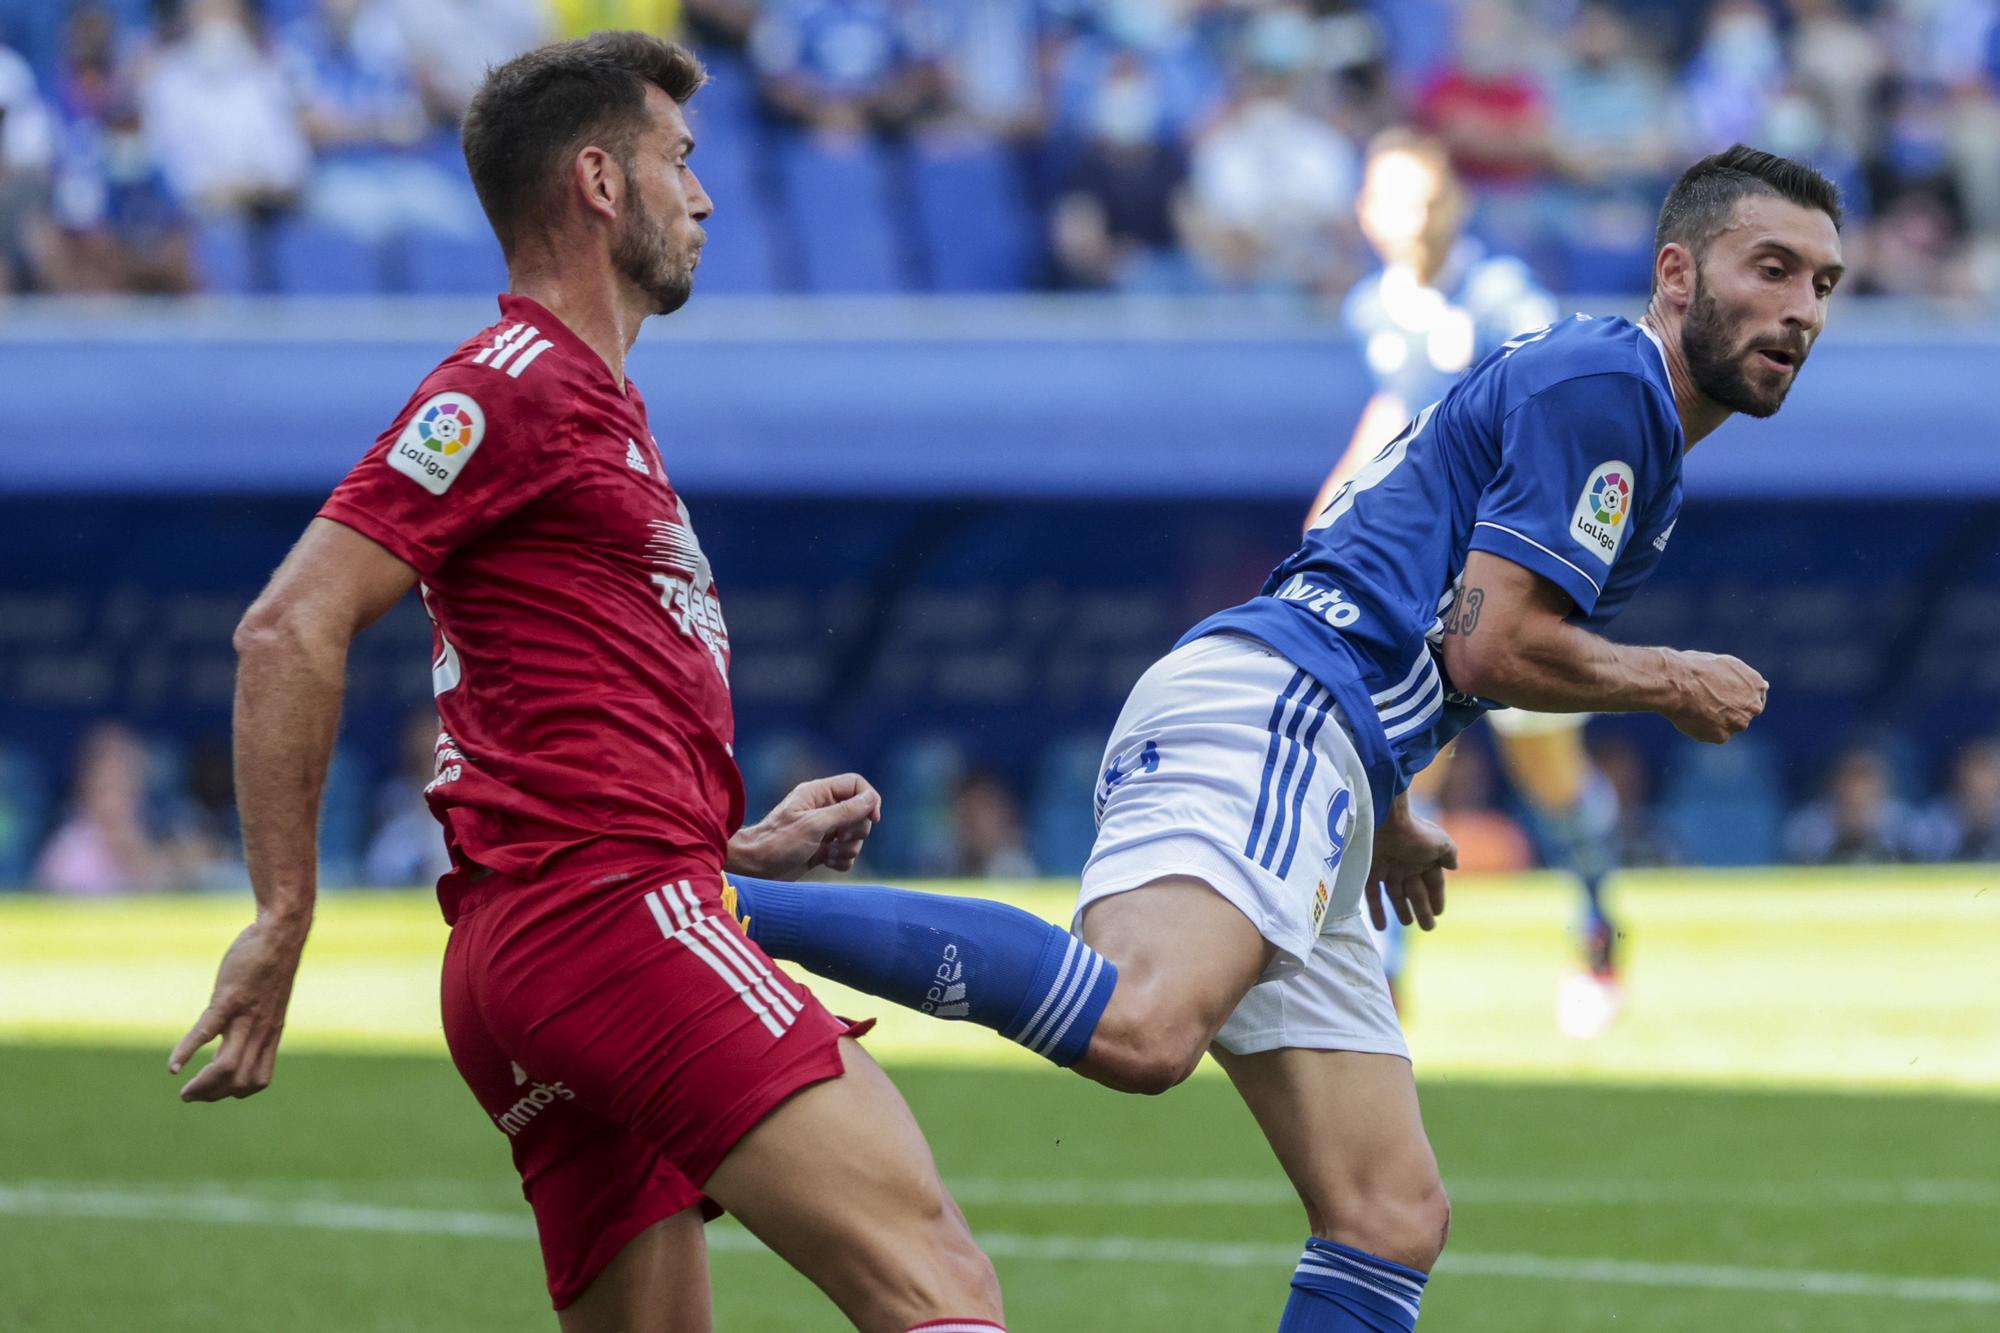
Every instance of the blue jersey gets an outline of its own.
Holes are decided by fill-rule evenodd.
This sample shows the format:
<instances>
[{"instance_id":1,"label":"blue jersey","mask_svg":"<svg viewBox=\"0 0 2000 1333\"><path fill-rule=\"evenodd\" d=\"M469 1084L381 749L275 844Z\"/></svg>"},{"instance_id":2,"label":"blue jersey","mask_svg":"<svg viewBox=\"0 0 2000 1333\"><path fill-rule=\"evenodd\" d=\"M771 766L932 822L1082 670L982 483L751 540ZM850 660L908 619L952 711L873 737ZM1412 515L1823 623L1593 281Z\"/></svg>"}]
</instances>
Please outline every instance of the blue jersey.
<instances>
[{"instance_id":1,"label":"blue jersey","mask_svg":"<svg viewBox=\"0 0 2000 1333\"><path fill-rule=\"evenodd\" d=\"M1465 371L1519 333L1549 325L1558 316L1556 303L1519 259L1487 255L1477 241L1460 239L1431 285L1423 286L1408 267L1390 266L1358 282L1344 304L1344 322L1362 349L1364 360L1378 390L1393 396L1408 413L1441 398Z\"/></svg>"},{"instance_id":2,"label":"blue jersey","mask_svg":"<svg viewBox=\"0 0 2000 1333\"><path fill-rule=\"evenodd\" d=\"M1440 659L1443 625L1470 550L1490 551L1553 582L1576 603L1571 622L1596 631L1614 616L1657 566L1680 508L1683 438L1660 344L1649 330L1624 319L1579 315L1507 342L1416 418L1333 496L1297 551L1274 571L1257 598L1202 621L1181 642L1224 630L1248 634L1283 654L1335 694L1369 774L1378 812L1457 734L1496 703L1454 689Z\"/></svg>"}]
</instances>

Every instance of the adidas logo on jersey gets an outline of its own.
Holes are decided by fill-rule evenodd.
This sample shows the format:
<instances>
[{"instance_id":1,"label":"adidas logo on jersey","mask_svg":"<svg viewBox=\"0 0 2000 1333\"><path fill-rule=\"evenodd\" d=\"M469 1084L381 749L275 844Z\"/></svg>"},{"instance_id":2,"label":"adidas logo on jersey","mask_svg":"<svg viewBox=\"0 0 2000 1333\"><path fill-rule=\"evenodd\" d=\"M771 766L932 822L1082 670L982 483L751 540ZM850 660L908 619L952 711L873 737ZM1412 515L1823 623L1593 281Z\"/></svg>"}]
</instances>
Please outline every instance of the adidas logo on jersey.
<instances>
[{"instance_id":1,"label":"adidas logo on jersey","mask_svg":"<svg viewBox=\"0 0 2000 1333\"><path fill-rule=\"evenodd\" d=\"M640 474L650 477L652 474L649 466L634 440L628 437L628 446L625 458L626 465Z\"/></svg>"},{"instance_id":2,"label":"adidas logo on jersey","mask_svg":"<svg viewBox=\"0 0 2000 1333\"><path fill-rule=\"evenodd\" d=\"M539 331L535 326L516 323L502 330L491 344L472 358L474 364L501 371L510 377L518 379L531 364L554 345L552 341L539 336Z\"/></svg>"}]
</instances>

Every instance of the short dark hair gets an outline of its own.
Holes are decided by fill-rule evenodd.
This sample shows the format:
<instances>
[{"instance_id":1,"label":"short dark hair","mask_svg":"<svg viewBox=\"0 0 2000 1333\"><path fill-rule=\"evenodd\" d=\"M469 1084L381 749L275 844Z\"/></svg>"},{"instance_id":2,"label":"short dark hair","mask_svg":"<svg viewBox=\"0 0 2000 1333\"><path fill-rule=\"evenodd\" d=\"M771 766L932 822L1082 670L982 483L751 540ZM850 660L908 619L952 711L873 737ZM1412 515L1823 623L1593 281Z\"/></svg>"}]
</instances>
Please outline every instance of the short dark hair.
<instances>
[{"instance_id":1,"label":"short dark hair","mask_svg":"<svg viewBox=\"0 0 2000 1333\"><path fill-rule=\"evenodd\" d=\"M469 106L460 138L475 189L503 250L511 256L520 227L546 210L561 163L593 139L625 161L633 141L644 129L646 87L655 86L684 106L709 79L700 59L682 45L636 31L602 31L587 37L537 48L489 71Z\"/></svg>"},{"instance_id":2,"label":"short dark hair","mask_svg":"<svg viewBox=\"0 0 2000 1333\"><path fill-rule=\"evenodd\" d=\"M1682 244L1700 262L1712 240L1726 227L1739 200L1752 194L1781 197L1795 204L1826 213L1838 229L1844 219L1840 191L1833 181L1810 165L1739 144L1696 161L1679 178L1663 203L1656 229L1654 257L1670 243Z\"/></svg>"}]
</instances>

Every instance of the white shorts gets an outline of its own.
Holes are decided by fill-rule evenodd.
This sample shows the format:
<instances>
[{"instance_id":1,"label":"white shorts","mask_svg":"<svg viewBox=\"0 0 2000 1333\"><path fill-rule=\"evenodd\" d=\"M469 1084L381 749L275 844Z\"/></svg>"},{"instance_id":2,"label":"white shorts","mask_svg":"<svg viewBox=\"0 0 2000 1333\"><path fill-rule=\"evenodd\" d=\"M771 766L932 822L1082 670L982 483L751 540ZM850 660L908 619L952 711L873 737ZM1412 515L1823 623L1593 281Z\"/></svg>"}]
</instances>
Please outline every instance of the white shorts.
<instances>
[{"instance_id":1,"label":"white shorts","mask_svg":"<svg viewBox=\"0 0 2000 1333\"><path fill-rule=\"evenodd\" d=\"M1362 895L1371 861L1375 819L1367 777L1329 691L1272 649L1243 636L1216 633L1178 649L1152 666L1136 684L1112 733L1097 788L1098 836L1083 876L1074 924L1092 902L1172 876L1199 878L1241 911L1276 950L1273 962L1220 1031L1219 1044L1238 1054L1288 1047L1347 1050L1408 1056L1383 971L1363 914Z\"/></svg>"}]
</instances>

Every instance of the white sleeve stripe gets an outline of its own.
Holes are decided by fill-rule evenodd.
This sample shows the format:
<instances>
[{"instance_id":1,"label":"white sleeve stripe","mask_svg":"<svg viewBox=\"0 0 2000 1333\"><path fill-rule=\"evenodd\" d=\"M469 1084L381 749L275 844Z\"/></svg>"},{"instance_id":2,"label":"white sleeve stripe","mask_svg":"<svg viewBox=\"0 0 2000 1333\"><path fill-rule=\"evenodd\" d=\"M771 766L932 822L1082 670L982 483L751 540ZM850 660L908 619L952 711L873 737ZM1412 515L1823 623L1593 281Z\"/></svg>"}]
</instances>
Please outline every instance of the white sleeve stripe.
<instances>
[{"instance_id":1,"label":"white sleeve stripe","mask_svg":"<svg viewBox=\"0 0 2000 1333\"><path fill-rule=\"evenodd\" d=\"M525 325L518 335L508 339L504 347L496 348L496 353L488 364L488 368L498 370L503 369L509 359L531 340L538 336L539 331L535 326Z\"/></svg>"},{"instance_id":2,"label":"white sleeve stripe","mask_svg":"<svg viewBox=\"0 0 2000 1333\"><path fill-rule=\"evenodd\" d=\"M518 379L521 375L536 359L553 345L550 340L543 339L536 342L522 354L504 372L510 377Z\"/></svg>"},{"instance_id":3,"label":"white sleeve stripe","mask_svg":"<svg viewBox=\"0 0 2000 1333\"><path fill-rule=\"evenodd\" d=\"M1433 683L1432 692L1428 694L1417 712L1392 727L1385 728L1385 739L1394 740L1424 725L1442 709L1445 693L1441 679Z\"/></svg>"},{"instance_id":4,"label":"white sleeve stripe","mask_svg":"<svg viewBox=\"0 0 2000 1333\"><path fill-rule=\"evenodd\" d=\"M1572 569L1589 583L1595 591L1602 593L1602 586L1586 571L1558 553L1522 533L1503 525L1484 520L1475 522L1475 527L1489 527L1504 532L1541 551Z\"/></svg>"}]
</instances>

